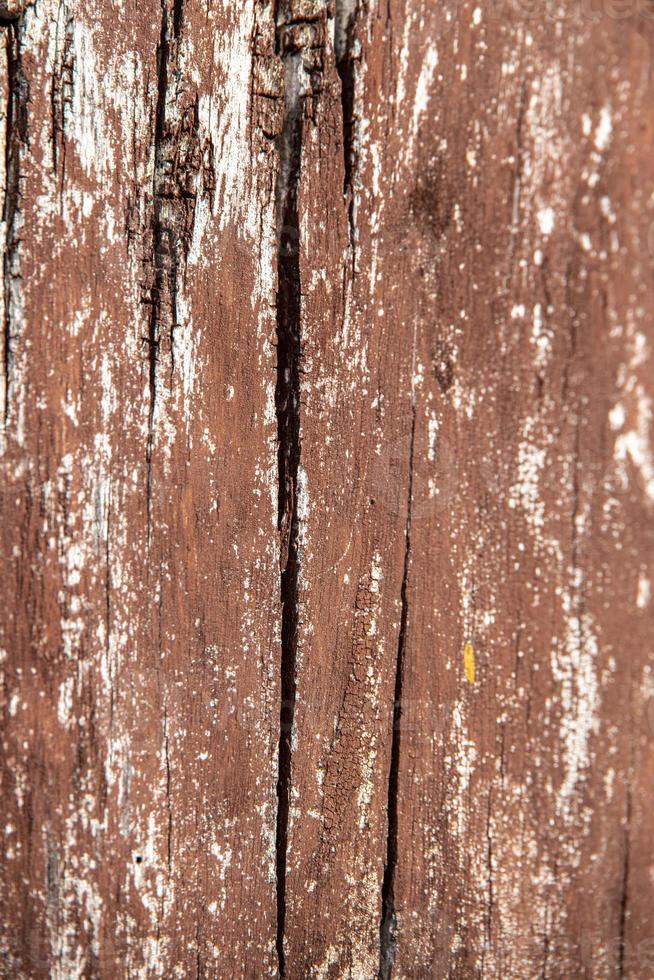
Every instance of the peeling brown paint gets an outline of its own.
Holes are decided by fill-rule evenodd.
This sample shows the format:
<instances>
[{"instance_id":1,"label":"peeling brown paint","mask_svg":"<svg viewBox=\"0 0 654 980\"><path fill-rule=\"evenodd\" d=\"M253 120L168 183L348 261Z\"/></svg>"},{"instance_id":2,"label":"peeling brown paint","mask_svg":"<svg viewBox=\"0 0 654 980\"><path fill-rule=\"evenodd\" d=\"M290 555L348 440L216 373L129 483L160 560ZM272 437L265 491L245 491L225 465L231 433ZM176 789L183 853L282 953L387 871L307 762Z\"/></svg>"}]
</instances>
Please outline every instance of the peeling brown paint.
<instances>
[{"instance_id":1,"label":"peeling brown paint","mask_svg":"<svg viewBox=\"0 0 654 980\"><path fill-rule=\"evenodd\" d=\"M652 350L652 224L651 21L644 11L502 4L301 0L92 4L43 0L0 7L0 241L3 257L0 688L3 820L1 974L11 976L558 977L645 977L651 966L651 664Z\"/></svg>"}]
</instances>

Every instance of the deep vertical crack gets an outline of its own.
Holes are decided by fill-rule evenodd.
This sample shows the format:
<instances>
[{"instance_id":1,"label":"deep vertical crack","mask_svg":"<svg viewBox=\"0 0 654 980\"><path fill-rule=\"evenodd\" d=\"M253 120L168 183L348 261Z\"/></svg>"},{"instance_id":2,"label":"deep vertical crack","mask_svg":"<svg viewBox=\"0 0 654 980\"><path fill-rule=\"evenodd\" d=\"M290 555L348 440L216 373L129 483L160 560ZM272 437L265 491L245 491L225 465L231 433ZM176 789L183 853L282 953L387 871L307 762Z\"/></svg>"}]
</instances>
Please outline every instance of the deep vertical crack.
<instances>
[{"instance_id":1,"label":"deep vertical crack","mask_svg":"<svg viewBox=\"0 0 654 980\"><path fill-rule=\"evenodd\" d=\"M355 161L354 142L355 116L355 74L354 29L360 0L336 0L334 27L334 45L337 69L341 83L342 128L344 173L344 194L348 202L348 214L350 245L354 250L355 242L355 203L354 180Z\"/></svg>"},{"instance_id":2,"label":"deep vertical crack","mask_svg":"<svg viewBox=\"0 0 654 980\"><path fill-rule=\"evenodd\" d=\"M626 947L625 946L626 926L629 892L630 852L630 841L632 801L631 778L627 786L623 857L622 879L621 888L619 926L618 978L623 978L625 974Z\"/></svg>"},{"instance_id":3,"label":"deep vertical crack","mask_svg":"<svg viewBox=\"0 0 654 980\"><path fill-rule=\"evenodd\" d=\"M286 870L291 783L292 739L295 713L298 607L298 477L300 452L301 281L300 276L298 194L301 172L301 156L303 125L303 104L301 91L302 53L287 42L283 9L277 28L276 48L284 63L285 96L284 123L279 140L279 170L276 192L278 256L277 325L277 377L275 398L278 430L278 526L280 537L280 589L282 612L281 643L281 694L278 760L276 851L277 908L277 949L279 976L285 977Z\"/></svg>"},{"instance_id":4,"label":"deep vertical crack","mask_svg":"<svg viewBox=\"0 0 654 980\"><path fill-rule=\"evenodd\" d=\"M177 40L181 37L184 9L184 0L173 0L173 32L174 36Z\"/></svg>"},{"instance_id":5,"label":"deep vertical crack","mask_svg":"<svg viewBox=\"0 0 654 980\"><path fill-rule=\"evenodd\" d=\"M151 538L152 516L152 461L155 420L162 382L160 360L164 352L169 360L171 380L175 367L175 336L178 325L178 297L181 262L187 255L193 227L200 169L197 106L197 98L189 104L181 98L179 49L184 17L184 0L162 0L160 37L157 49L157 93L154 130L154 160L152 194L152 250L150 258L151 278L147 300L150 305L147 342L148 347L149 399L147 451L147 478L148 542Z\"/></svg>"},{"instance_id":6,"label":"deep vertical crack","mask_svg":"<svg viewBox=\"0 0 654 980\"><path fill-rule=\"evenodd\" d=\"M22 17L17 20L0 24L6 28L7 74L8 90L5 139L5 179L3 217L5 228L5 242L3 260L4 320L3 326L4 340L3 378L4 382L4 425L9 424L11 384L14 357L13 344L13 286L18 274L16 267L16 254L20 242L17 227L17 220L21 210L20 167L22 147L27 144L27 107L29 96L27 84L23 73L21 47Z\"/></svg>"},{"instance_id":7,"label":"deep vertical crack","mask_svg":"<svg viewBox=\"0 0 654 980\"><path fill-rule=\"evenodd\" d=\"M166 777L166 794L167 816L167 856L168 874L170 875L172 868L172 836L173 818L171 788L171 771L169 745L168 717L166 704L164 702L163 735L164 733L164 754Z\"/></svg>"},{"instance_id":8,"label":"deep vertical crack","mask_svg":"<svg viewBox=\"0 0 654 980\"><path fill-rule=\"evenodd\" d=\"M416 410L413 405L409 447L409 466L403 573L400 596L401 610L396 661L391 756L388 786L387 811L387 839L386 860L382 888L382 912L380 926L380 949L379 980L390 980L396 953L396 917L394 887L398 855L398 802L401 735L402 701L406 651L406 641L408 617L408 583L411 555L411 534Z\"/></svg>"},{"instance_id":9,"label":"deep vertical crack","mask_svg":"<svg viewBox=\"0 0 654 980\"><path fill-rule=\"evenodd\" d=\"M164 271L161 259L163 252L162 246L164 233L159 198L160 170L162 166L168 80L168 57L169 53L168 30L168 12L166 4L163 0L159 45L157 49L157 98L155 116L153 189L152 259L154 267L154 282L150 298L150 312L147 337L148 351L149 402L146 458L146 486L148 546L151 540L152 514L152 462L154 431L154 422L157 398L157 364L160 341L164 279Z\"/></svg>"}]
</instances>

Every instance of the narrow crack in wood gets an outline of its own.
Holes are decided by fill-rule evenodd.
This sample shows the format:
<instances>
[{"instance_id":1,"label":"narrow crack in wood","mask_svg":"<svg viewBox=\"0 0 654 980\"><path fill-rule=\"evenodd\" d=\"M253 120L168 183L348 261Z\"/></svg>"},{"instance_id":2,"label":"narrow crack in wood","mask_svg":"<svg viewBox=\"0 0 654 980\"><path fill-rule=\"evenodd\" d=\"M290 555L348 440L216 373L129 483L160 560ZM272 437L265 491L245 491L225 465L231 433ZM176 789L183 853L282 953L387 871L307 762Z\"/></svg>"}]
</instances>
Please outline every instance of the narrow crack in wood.
<instances>
[{"instance_id":1,"label":"narrow crack in wood","mask_svg":"<svg viewBox=\"0 0 654 980\"><path fill-rule=\"evenodd\" d=\"M195 182L197 162L192 152L197 143L197 101L190 114L180 104L180 93L177 88L170 92L171 82L177 85L180 75L179 45L183 28L184 0L175 0L169 10L168 0L162 0L160 38L157 50L157 97L155 114L152 222L151 286L146 291L150 312L147 341L149 366L149 407L147 453L147 509L148 545L151 541L152 519L152 462L155 419L161 382L159 362L164 346L169 359L171 380L175 369L175 337L178 326L178 288L181 265L187 254L194 220L197 188L186 186ZM191 165L186 173L183 164ZM169 108L175 118L169 118Z\"/></svg>"},{"instance_id":2,"label":"narrow crack in wood","mask_svg":"<svg viewBox=\"0 0 654 980\"><path fill-rule=\"evenodd\" d=\"M278 527L280 538L280 593L282 612L281 643L281 693L278 762L276 848L277 910L277 934L276 941L279 975L284 978L286 970L284 941L286 917L286 882L289 814L292 776L291 763L296 691L297 629L298 619L298 475L300 450L301 283L300 278L298 193L300 180L303 125L303 109L301 88L302 52L286 44L286 32L289 25L283 8L279 13L276 36L276 49L283 62L285 97L283 129L279 138L279 171L276 190L278 291L277 296L277 378L275 398L278 430Z\"/></svg>"},{"instance_id":3,"label":"narrow crack in wood","mask_svg":"<svg viewBox=\"0 0 654 980\"><path fill-rule=\"evenodd\" d=\"M164 703L163 722L163 737L166 785L167 830L167 859L168 875L170 879L172 868L172 861L173 819L172 796L170 753L167 706Z\"/></svg>"},{"instance_id":4,"label":"narrow crack in wood","mask_svg":"<svg viewBox=\"0 0 654 980\"><path fill-rule=\"evenodd\" d=\"M494 900L493 887L493 865L492 832L491 826L492 820L492 784L489 789L487 805L486 826L485 830L486 836L486 872L487 902L485 932L485 941L482 951L482 975L484 975L484 967L486 955L492 948L492 920Z\"/></svg>"},{"instance_id":5,"label":"narrow crack in wood","mask_svg":"<svg viewBox=\"0 0 654 980\"><path fill-rule=\"evenodd\" d=\"M66 178L66 157L67 141L65 137L68 113L73 111L75 67L74 18L63 3L57 12L54 40L53 66L50 87L50 138L53 174L58 183L60 204L63 213L64 206L63 197Z\"/></svg>"},{"instance_id":6,"label":"narrow crack in wood","mask_svg":"<svg viewBox=\"0 0 654 980\"><path fill-rule=\"evenodd\" d=\"M414 403L412 410L412 418L409 445L407 506L403 571L400 595L401 610L396 661L391 756L388 785L387 808L387 837L386 860L382 888L382 912L380 926L379 980L390 980L396 955L397 943L397 922L395 904L395 879L398 856L398 803L402 708L402 700L406 650L406 639L408 620L408 580L411 556L411 532L416 412Z\"/></svg>"},{"instance_id":7,"label":"narrow crack in wood","mask_svg":"<svg viewBox=\"0 0 654 980\"><path fill-rule=\"evenodd\" d=\"M146 457L147 538L149 547L151 543L152 523L152 463L154 432L154 422L157 398L157 365L161 326L162 284L163 278L160 263L162 231L158 205L159 173L161 162L165 123L165 112L168 77L168 11L164 0L162 8L160 39L157 51L157 99L155 116L153 191L152 262L154 270L154 283L149 300L151 304L147 340L148 347L149 391L148 429Z\"/></svg>"},{"instance_id":8,"label":"narrow crack in wood","mask_svg":"<svg viewBox=\"0 0 654 980\"><path fill-rule=\"evenodd\" d=\"M3 263L4 321L3 325L4 341L3 375L4 383L4 425L6 429L9 421L14 352L13 312L14 300L13 296L15 281L19 276L16 264L19 241L17 230L17 221L21 208L20 169L21 147L27 144L27 105L29 96L22 68L21 43L22 18L10 22L6 28L7 32L6 45L8 91L5 142L5 179L3 217L5 228L5 243Z\"/></svg>"},{"instance_id":9,"label":"narrow crack in wood","mask_svg":"<svg viewBox=\"0 0 654 980\"><path fill-rule=\"evenodd\" d=\"M622 874L620 902L619 929L618 976L622 980L625 975L625 963L626 955L625 942L629 894L630 850L631 817L632 805L632 798L631 775L627 786L624 837Z\"/></svg>"},{"instance_id":10,"label":"narrow crack in wood","mask_svg":"<svg viewBox=\"0 0 654 980\"><path fill-rule=\"evenodd\" d=\"M355 83L356 59L354 34L359 7L359 0L336 0L335 11L334 47L338 74L341 81L342 135L343 145L344 181L344 194L347 201L350 246L354 263L356 241L355 196L354 177L357 165L355 149Z\"/></svg>"}]
</instances>

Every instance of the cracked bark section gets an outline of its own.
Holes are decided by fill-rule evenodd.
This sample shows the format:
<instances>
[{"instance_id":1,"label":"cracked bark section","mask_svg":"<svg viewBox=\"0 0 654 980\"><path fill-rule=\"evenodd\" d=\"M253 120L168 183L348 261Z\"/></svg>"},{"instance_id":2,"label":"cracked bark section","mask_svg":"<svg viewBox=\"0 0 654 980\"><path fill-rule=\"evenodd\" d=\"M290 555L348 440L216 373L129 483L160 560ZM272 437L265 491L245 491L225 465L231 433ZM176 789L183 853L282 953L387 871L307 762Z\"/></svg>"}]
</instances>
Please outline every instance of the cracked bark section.
<instances>
[{"instance_id":1,"label":"cracked bark section","mask_svg":"<svg viewBox=\"0 0 654 980\"><path fill-rule=\"evenodd\" d=\"M281 132L278 138L279 168L276 190L277 252L278 287L277 294L277 379L275 397L278 431L278 527L280 539L280 595L282 608L280 729L279 733L276 844L277 898L277 952L280 977L286 976L285 941L287 857L290 801L292 785L292 747L295 713L299 607L298 586L301 557L299 545L300 523L298 501L301 450L302 294L300 259L300 235L299 196L302 166L302 152L305 117L311 115L312 99L319 93L323 68L324 34L324 11L321 4L314 8L289 0L278 5L276 13L276 52L283 66L284 111Z\"/></svg>"},{"instance_id":2,"label":"cracked bark section","mask_svg":"<svg viewBox=\"0 0 654 980\"><path fill-rule=\"evenodd\" d=\"M184 24L184 1L176 0L171 4L163 0L161 8L161 27L157 55L157 95L154 130L154 163L152 193L152 250L147 262L144 302L150 306L149 326L147 338L150 404L149 409L147 459L148 541L151 536L152 512L152 458L156 415L163 390L171 387L175 368L175 337L178 326L179 295L184 285L187 260L193 234L198 199L203 193L212 200L215 189L212 148L208 139L201 140L199 132L198 98L184 83L184 63L181 50Z\"/></svg>"},{"instance_id":3,"label":"cracked bark section","mask_svg":"<svg viewBox=\"0 0 654 980\"><path fill-rule=\"evenodd\" d=\"M278 527L280 538L280 594L282 610L281 651L281 695L278 758L278 801L276 837L277 909L277 950L279 974L283 977L286 971L284 940L286 909L286 870L291 780L292 737L295 712L298 607L298 514L297 493L300 450L301 283L300 278L298 196L300 178L303 119L301 99L298 86L301 67L301 53L288 43L288 10L282 12L282 21L277 27L276 47L284 67L284 120L279 142L280 167L276 192L278 255L277 328L277 379L275 396L278 430Z\"/></svg>"},{"instance_id":4,"label":"cracked bark section","mask_svg":"<svg viewBox=\"0 0 654 980\"><path fill-rule=\"evenodd\" d=\"M347 202L350 246L354 251L356 238L354 186L354 176L356 169L356 161L354 145L356 78L357 42L355 36L355 31L359 8L359 0L337 0L335 10L334 44L337 70L341 83L342 132L343 146L344 182L343 190Z\"/></svg>"},{"instance_id":5,"label":"cracked bark section","mask_svg":"<svg viewBox=\"0 0 654 980\"><path fill-rule=\"evenodd\" d=\"M412 417L409 444L407 507L403 572L400 595L401 607L395 674L391 759L388 784L386 861L382 885L382 912L380 926L379 980L391 980L397 945L397 921L395 903L395 878L398 859L398 807L403 687L406 655L406 644L408 620L408 585L411 557L411 532L416 415L415 404L412 410Z\"/></svg>"},{"instance_id":6,"label":"cracked bark section","mask_svg":"<svg viewBox=\"0 0 654 980\"><path fill-rule=\"evenodd\" d=\"M162 4L161 30L157 56L157 100L155 113L152 242L152 262L154 273L154 282L146 301L151 304L147 342L150 403L149 407L147 449L146 453L147 471L146 481L148 545L151 539L152 513L152 461L155 413L157 405L157 363L162 333L167 327L170 344L171 370L174 362L173 345L177 314L176 296L177 284L177 245L172 236L174 225L169 224L164 192L164 179L166 150L167 106L169 80L176 58L176 42L179 36L170 31L170 21L181 29L181 16L172 18L165 0Z\"/></svg>"},{"instance_id":7,"label":"cracked bark section","mask_svg":"<svg viewBox=\"0 0 654 980\"><path fill-rule=\"evenodd\" d=\"M57 26L55 34L55 46L53 71L50 87L50 114L52 163L54 175L59 181L60 193L63 192L66 173L66 145L65 133L67 119L72 109L75 66L73 36L73 19L66 7L62 4L57 15Z\"/></svg>"},{"instance_id":8,"label":"cracked bark section","mask_svg":"<svg viewBox=\"0 0 654 980\"><path fill-rule=\"evenodd\" d=\"M13 225L16 254L0 239L11 317L9 423L3 458L3 577L8 595L0 630L3 732L9 758L28 737L30 751L3 773L7 815L21 844L2 864L2 906L16 913L0 940L2 962L11 974L110 971L273 976L275 960L274 832L278 708L276 692L279 569L269 546L277 506L260 488L271 464L269 393L273 323L269 260L274 162L254 133L254 179L229 196L226 158L248 162L245 127L234 107L248 102L242 60L220 73L222 51L247 50L247 13L150 2L133 9L75 8L65 0L32 8L23 20L2 26L1 118L3 162L9 161L1 233ZM197 194L209 194L210 166L203 149L219 131L227 151L215 161L221 169L221 207L193 222ZM145 484L147 421L151 421L151 548L147 550ZM81 857L80 885L95 909L75 893L71 869ZM111 866L125 869L118 892L101 869ZM12 720L4 701L7 687L22 707ZM42 726L29 722L38 684ZM249 214L261 215L260 260L257 227L245 223ZM233 671L239 682L232 692L222 680ZM150 353L155 403L149 406ZM174 314L181 332L169 338Z\"/></svg>"},{"instance_id":9,"label":"cracked bark section","mask_svg":"<svg viewBox=\"0 0 654 980\"><path fill-rule=\"evenodd\" d=\"M0 24L4 24L7 35L5 40L7 64L7 79L8 85L5 142L5 179L3 217L5 229L5 243L3 259L4 327L4 427L9 423L13 362L14 326L13 295L15 283L19 276L17 264L20 240L17 227L21 206L21 154L28 141L27 108L29 92L22 68L21 44L22 18L8 21L0 20Z\"/></svg>"},{"instance_id":10,"label":"cracked bark section","mask_svg":"<svg viewBox=\"0 0 654 980\"><path fill-rule=\"evenodd\" d=\"M6 24L0 0L3 129L7 136L1 249L7 298L5 393L10 396L0 499L4 596L0 641L7 846L3 858L1 961L8 974L312 977L631 976L651 931L651 659L650 473L640 457L651 395L653 285L643 250L650 224L651 87L632 32L609 18L544 17L474 17L448 6L348 0L259 0L252 4L185 4L159 0L124 8L55 1ZM213 175L204 148L216 140L217 207L204 210ZM407 386L413 358L415 442ZM474 648L473 680L465 666L467 644Z\"/></svg>"}]
</instances>

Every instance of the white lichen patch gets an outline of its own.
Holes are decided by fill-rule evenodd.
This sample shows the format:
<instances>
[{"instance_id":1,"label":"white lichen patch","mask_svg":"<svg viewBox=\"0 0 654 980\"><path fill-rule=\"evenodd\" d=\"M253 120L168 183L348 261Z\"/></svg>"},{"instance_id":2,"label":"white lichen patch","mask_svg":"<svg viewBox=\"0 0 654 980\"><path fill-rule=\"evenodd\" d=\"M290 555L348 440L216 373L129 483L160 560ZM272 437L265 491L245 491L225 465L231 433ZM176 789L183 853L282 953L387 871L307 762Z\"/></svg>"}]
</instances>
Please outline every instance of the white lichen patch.
<instances>
[{"instance_id":1,"label":"white lichen patch","mask_svg":"<svg viewBox=\"0 0 654 980\"><path fill-rule=\"evenodd\" d=\"M608 147L611 141L612 133L613 129L611 107L606 105L601 108L598 122L596 128L594 138L594 143L597 150L604 152Z\"/></svg>"},{"instance_id":2,"label":"white lichen patch","mask_svg":"<svg viewBox=\"0 0 654 980\"><path fill-rule=\"evenodd\" d=\"M562 641L553 640L551 659L552 675L559 685L559 691L561 712L560 735L563 745L564 776L557 795L557 811L562 817L571 816L575 811L572 802L579 783L591 763L590 738L599 731L600 690L598 676L598 663L599 651L595 624L591 615L579 609L573 594L566 590L562 594L562 608L566 620L565 635Z\"/></svg>"},{"instance_id":3,"label":"white lichen patch","mask_svg":"<svg viewBox=\"0 0 654 980\"><path fill-rule=\"evenodd\" d=\"M427 457L430 462L436 461L438 449L438 439L439 425L437 413L431 409L428 419L428 440Z\"/></svg>"},{"instance_id":4,"label":"white lichen patch","mask_svg":"<svg viewBox=\"0 0 654 980\"><path fill-rule=\"evenodd\" d=\"M413 107L411 137L412 141L416 138L421 119L428 108L432 83L439 60L436 44L430 44L425 54L416 88ZM407 147L409 159L413 152L413 142Z\"/></svg>"},{"instance_id":5,"label":"white lichen patch","mask_svg":"<svg viewBox=\"0 0 654 980\"><path fill-rule=\"evenodd\" d=\"M651 582L645 570L641 570L638 579L636 602L637 608L642 610L648 607L651 599Z\"/></svg>"},{"instance_id":6,"label":"white lichen patch","mask_svg":"<svg viewBox=\"0 0 654 980\"><path fill-rule=\"evenodd\" d=\"M517 478L511 489L507 505L512 508L520 507L524 513L528 523L536 534L540 533L544 526L545 505L540 493L540 479L546 462L547 452L540 442L529 437L533 431L535 424L534 420L528 419L525 426L525 433L527 437L518 446Z\"/></svg>"},{"instance_id":7,"label":"white lichen patch","mask_svg":"<svg viewBox=\"0 0 654 980\"><path fill-rule=\"evenodd\" d=\"M530 338L535 354L534 358L537 369L541 372L545 371L551 358L552 352L552 345L553 335L551 330L545 322L543 310L541 303L536 303L533 308L532 332Z\"/></svg>"},{"instance_id":8,"label":"white lichen patch","mask_svg":"<svg viewBox=\"0 0 654 980\"><path fill-rule=\"evenodd\" d=\"M652 416L652 399L646 395L642 387L637 386L635 393L635 417L632 427L619 435L616 439L614 449L614 458L619 467L619 471L622 475L624 486L628 485L629 479L628 469L626 465L628 460L636 468L640 475L645 493L650 500L654 502L654 460L652 454L651 438Z\"/></svg>"},{"instance_id":9,"label":"white lichen patch","mask_svg":"<svg viewBox=\"0 0 654 980\"><path fill-rule=\"evenodd\" d=\"M537 220L541 234L546 237L550 235L554 229L555 219L553 207L547 206L540 209L537 214Z\"/></svg>"},{"instance_id":10,"label":"white lichen patch","mask_svg":"<svg viewBox=\"0 0 654 980\"><path fill-rule=\"evenodd\" d=\"M614 445L614 460L623 488L631 486L632 473L634 469L639 478L640 487L649 501L654 501L654 457L652 447L652 399L643 379L651 359L651 353L643 334L636 329L633 323L628 324L629 359L620 372L621 402L612 409L610 419L612 428L618 432Z\"/></svg>"}]
</instances>

